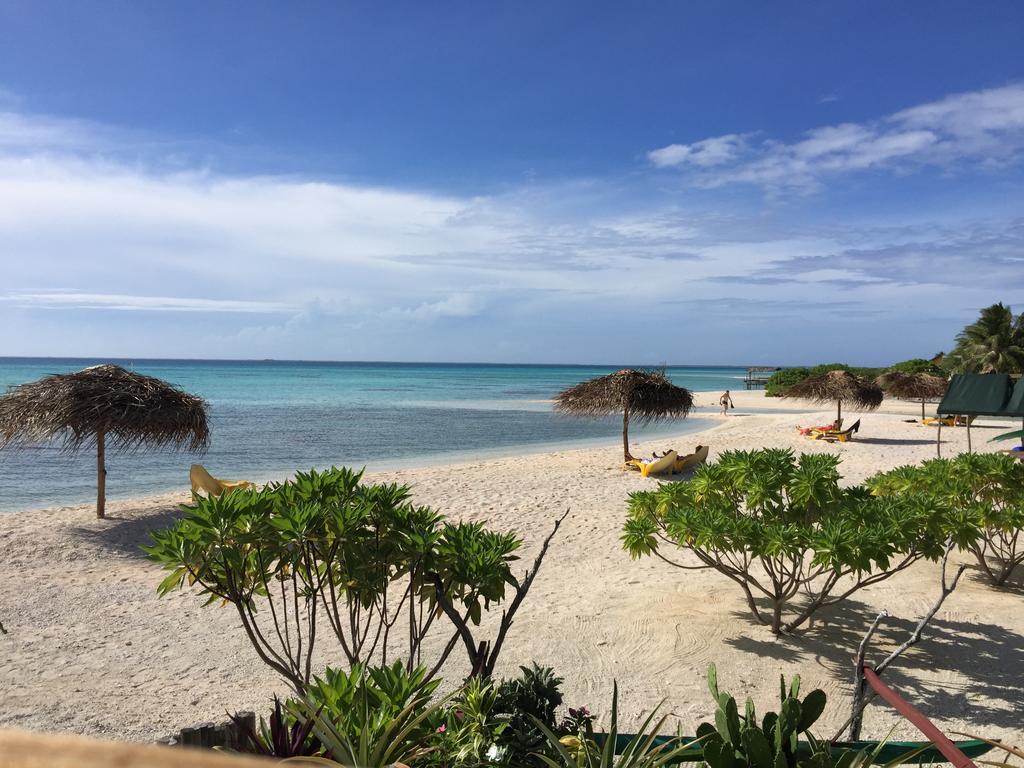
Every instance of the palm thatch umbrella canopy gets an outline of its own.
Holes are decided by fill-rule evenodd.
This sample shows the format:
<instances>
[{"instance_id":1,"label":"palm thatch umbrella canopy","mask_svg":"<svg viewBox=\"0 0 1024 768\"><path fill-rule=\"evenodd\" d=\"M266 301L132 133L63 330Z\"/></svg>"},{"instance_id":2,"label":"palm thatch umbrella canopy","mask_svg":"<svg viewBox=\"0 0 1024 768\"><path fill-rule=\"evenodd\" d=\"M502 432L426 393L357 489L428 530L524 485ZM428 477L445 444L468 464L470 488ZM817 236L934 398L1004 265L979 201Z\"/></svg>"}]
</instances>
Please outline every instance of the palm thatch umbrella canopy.
<instances>
[{"instance_id":1,"label":"palm thatch umbrella canopy","mask_svg":"<svg viewBox=\"0 0 1024 768\"><path fill-rule=\"evenodd\" d=\"M36 444L57 439L62 441L63 450L73 452L95 444L97 451L97 517L103 517L105 509L105 451L108 441L113 451L132 452L145 446L168 447L196 452L204 452L210 441L206 402L159 379L134 373L115 365L98 365L74 373L50 375L37 381L13 387L0 398L0 448Z\"/></svg>"},{"instance_id":2,"label":"palm thatch umbrella canopy","mask_svg":"<svg viewBox=\"0 0 1024 768\"><path fill-rule=\"evenodd\" d=\"M872 410L879 407L883 399L882 389L873 382L844 370L833 370L823 375L809 378L790 387L784 391L783 397L805 399L817 403L837 402L837 420L842 418L842 405L845 401L857 410Z\"/></svg>"},{"instance_id":3,"label":"palm thatch umbrella canopy","mask_svg":"<svg viewBox=\"0 0 1024 768\"><path fill-rule=\"evenodd\" d=\"M925 419L925 400L940 398L944 395L948 384L946 380L940 377L925 373L913 373L891 372L878 376L875 381L886 393L893 397L908 400L921 400L921 418Z\"/></svg>"},{"instance_id":4,"label":"palm thatch umbrella canopy","mask_svg":"<svg viewBox=\"0 0 1024 768\"><path fill-rule=\"evenodd\" d=\"M661 372L632 369L623 369L613 373L583 382L567 389L557 395L554 406L556 411L583 417L599 418L619 413L623 413L623 442L624 458L627 462L633 458L629 451L628 430L630 418L634 417L642 423L649 423L668 419L685 418L694 405L693 395L689 390L675 385Z\"/></svg>"}]
</instances>

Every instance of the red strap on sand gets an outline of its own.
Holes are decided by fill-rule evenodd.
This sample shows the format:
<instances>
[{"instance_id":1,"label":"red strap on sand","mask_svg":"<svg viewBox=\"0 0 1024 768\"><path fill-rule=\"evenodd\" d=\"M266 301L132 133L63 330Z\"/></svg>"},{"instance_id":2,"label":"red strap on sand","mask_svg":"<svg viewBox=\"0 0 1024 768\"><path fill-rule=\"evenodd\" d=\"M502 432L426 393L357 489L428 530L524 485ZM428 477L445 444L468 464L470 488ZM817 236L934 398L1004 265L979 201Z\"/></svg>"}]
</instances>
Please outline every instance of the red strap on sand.
<instances>
[{"instance_id":1,"label":"red strap on sand","mask_svg":"<svg viewBox=\"0 0 1024 768\"><path fill-rule=\"evenodd\" d=\"M930 722L926 716L901 697L892 689L885 684L871 667L865 666L862 671L865 678L872 689L906 719L916 726L938 749L946 759L958 768L977 768L976 764L962 752L935 726Z\"/></svg>"}]
</instances>

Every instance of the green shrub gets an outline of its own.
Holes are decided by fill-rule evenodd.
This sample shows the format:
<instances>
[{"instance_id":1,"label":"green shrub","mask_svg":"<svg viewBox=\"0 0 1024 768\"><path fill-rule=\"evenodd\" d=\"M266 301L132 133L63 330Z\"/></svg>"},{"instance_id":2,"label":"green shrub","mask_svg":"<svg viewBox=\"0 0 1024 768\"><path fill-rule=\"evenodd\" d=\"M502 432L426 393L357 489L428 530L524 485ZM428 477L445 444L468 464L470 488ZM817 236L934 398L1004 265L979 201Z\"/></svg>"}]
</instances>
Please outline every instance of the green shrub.
<instances>
[{"instance_id":1,"label":"green shrub","mask_svg":"<svg viewBox=\"0 0 1024 768\"><path fill-rule=\"evenodd\" d=\"M839 457L827 454L804 454L797 460L791 450L725 451L716 463L703 465L689 481L663 484L656 490L632 493L622 538L626 549L634 559L651 554L681 569L712 568L740 585L753 617L777 634L799 628L820 608L839 602L860 589L885 579L922 558L936 559L942 554L948 521L940 508L913 499L873 497L865 487L840 488ZM672 561L672 549L681 549L695 555L702 565ZM767 613L758 600L768 600Z\"/></svg>"},{"instance_id":2,"label":"green shrub","mask_svg":"<svg viewBox=\"0 0 1024 768\"><path fill-rule=\"evenodd\" d=\"M910 374L925 373L945 378L946 374L941 367L926 359L917 358L896 363L888 367L884 372L897 372Z\"/></svg>"},{"instance_id":3,"label":"green shrub","mask_svg":"<svg viewBox=\"0 0 1024 768\"><path fill-rule=\"evenodd\" d=\"M785 368L772 374L766 383L765 390L766 397L781 397L786 389L802 381L810 375L810 369L805 367L795 367L793 368Z\"/></svg>"},{"instance_id":4,"label":"green shrub","mask_svg":"<svg viewBox=\"0 0 1024 768\"><path fill-rule=\"evenodd\" d=\"M785 368L776 372L771 376L766 384L765 391L767 397L782 397L786 389L808 378L823 375L834 370L844 370L859 376L872 379L881 374L884 370L879 368L850 366L842 363L832 363L828 364L821 364L811 367L799 367Z\"/></svg>"},{"instance_id":5,"label":"green shrub","mask_svg":"<svg viewBox=\"0 0 1024 768\"><path fill-rule=\"evenodd\" d=\"M940 506L953 522L952 532L956 545L973 554L979 565L995 586L1003 586L1024 559L1024 464L1005 454L982 454L966 453L950 459L934 459L917 466L903 466L888 472L878 474L868 480L867 485L875 495L914 499L916 504Z\"/></svg>"},{"instance_id":6,"label":"green shrub","mask_svg":"<svg viewBox=\"0 0 1024 768\"><path fill-rule=\"evenodd\" d=\"M537 721L552 731L556 730L556 709L564 702L560 687L563 680L556 676L551 668L543 667L534 664L530 667L520 667L521 673L519 677L501 682L497 689L497 699L494 710L497 716L505 720L508 726L502 733L498 743L502 748L505 761L518 766L539 766L543 763L535 756L545 745L545 734L536 726Z\"/></svg>"},{"instance_id":7,"label":"green shrub","mask_svg":"<svg viewBox=\"0 0 1024 768\"><path fill-rule=\"evenodd\" d=\"M521 585L509 568L522 541L513 534L492 532L479 523L451 523L429 508L411 504L407 487L393 484L363 485L360 472L336 468L297 474L294 482L271 485L262 490L237 490L218 497L194 496L192 504L181 507L188 514L172 527L152 534L152 545L144 548L150 558L172 573L158 586L160 596L194 584L208 604L221 601L234 606L249 640L262 660L284 677L301 694L311 681L314 650L326 633L314 631L326 624L348 666L387 662L390 639L404 643L404 668L410 672L423 662L423 641L440 617L447 616L448 641L443 643L438 657L430 660L425 680L433 676L453 650L481 620L483 611L503 601L508 585L517 589L511 614L522 601L532 576ZM479 665L474 642L464 642L472 665ZM500 636L491 655L500 650Z\"/></svg>"}]
</instances>

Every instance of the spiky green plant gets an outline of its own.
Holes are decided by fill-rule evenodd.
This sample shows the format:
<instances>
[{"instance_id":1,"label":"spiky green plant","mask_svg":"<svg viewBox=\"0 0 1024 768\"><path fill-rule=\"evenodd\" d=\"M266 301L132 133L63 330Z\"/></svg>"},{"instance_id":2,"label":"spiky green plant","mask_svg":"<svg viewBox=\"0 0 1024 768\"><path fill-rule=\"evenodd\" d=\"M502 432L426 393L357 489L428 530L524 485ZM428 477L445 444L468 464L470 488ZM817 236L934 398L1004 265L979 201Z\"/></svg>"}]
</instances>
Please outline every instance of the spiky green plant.
<instances>
[{"instance_id":1,"label":"spiky green plant","mask_svg":"<svg viewBox=\"0 0 1024 768\"><path fill-rule=\"evenodd\" d=\"M607 734L600 741L596 738L588 723L586 730L578 734L559 737L538 719L534 718L536 725L547 739L550 754L538 754L539 759L549 768L660 768L687 759L693 759L700 754L696 741L685 741L681 738L659 739L660 731L668 718L664 715L655 721L660 705L646 715L636 735L630 739L623 749L618 749L618 694L617 683L613 683L613 693L609 727Z\"/></svg>"}]
</instances>

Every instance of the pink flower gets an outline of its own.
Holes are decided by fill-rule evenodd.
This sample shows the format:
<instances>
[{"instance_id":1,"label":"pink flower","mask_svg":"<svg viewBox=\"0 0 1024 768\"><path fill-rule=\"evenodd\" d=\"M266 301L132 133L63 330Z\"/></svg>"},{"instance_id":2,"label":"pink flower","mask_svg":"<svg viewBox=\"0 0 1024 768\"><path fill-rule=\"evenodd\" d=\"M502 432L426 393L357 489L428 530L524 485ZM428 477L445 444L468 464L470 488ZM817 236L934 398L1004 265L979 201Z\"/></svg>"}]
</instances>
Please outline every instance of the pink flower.
<instances>
[{"instance_id":1,"label":"pink flower","mask_svg":"<svg viewBox=\"0 0 1024 768\"><path fill-rule=\"evenodd\" d=\"M446 731L446 726L445 724L441 724L437 729L436 733L445 733Z\"/></svg>"}]
</instances>

